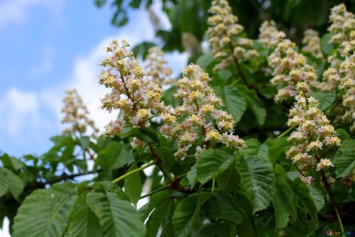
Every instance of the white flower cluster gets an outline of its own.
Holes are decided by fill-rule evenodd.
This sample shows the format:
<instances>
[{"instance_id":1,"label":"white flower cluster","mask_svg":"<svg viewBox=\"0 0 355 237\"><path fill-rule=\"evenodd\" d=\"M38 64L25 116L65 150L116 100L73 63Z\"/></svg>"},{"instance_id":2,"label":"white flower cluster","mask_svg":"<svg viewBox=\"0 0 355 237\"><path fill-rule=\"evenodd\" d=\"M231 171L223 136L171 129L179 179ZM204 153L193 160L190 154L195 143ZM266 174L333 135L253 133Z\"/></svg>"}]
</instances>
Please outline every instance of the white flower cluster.
<instances>
[{"instance_id":1,"label":"white flower cluster","mask_svg":"<svg viewBox=\"0 0 355 237\"><path fill-rule=\"evenodd\" d=\"M107 49L108 56L103 59L102 64L104 69L101 73L99 83L111 89L111 92L107 94L102 100L102 108L111 111L114 109L119 109L120 113L118 117L115 121L111 121L106 127L106 131L103 136L112 136L120 134L124 127L130 126L143 128L150 125L149 120L161 111L165 109L163 105L160 101L161 94L163 92L159 85L147 79L139 63L134 57L132 53L127 50L129 44L124 40L120 45L115 39Z\"/></svg>"},{"instance_id":2,"label":"white flower cluster","mask_svg":"<svg viewBox=\"0 0 355 237\"><path fill-rule=\"evenodd\" d=\"M135 127L144 128L150 125L149 121L154 117L159 117L162 124L159 130L162 134L177 141L178 145L178 150L175 154L176 157L185 157L192 150L192 155L197 156L201 150L210 148L216 143L221 143L238 149L244 147L244 141L237 136L233 134L234 129L234 120L232 116L226 112L218 109L222 104L220 99L216 96L208 85L209 77L198 65L190 65L185 68L183 76L178 82L179 88L176 92L175 96L177 99L182 98L183 104L175 108L165 106L160 100L163 92L159 85L150 80L144 73L138 62L127 49L128 43L124 41L120 44L114 40L111 45L106 49L109 54L103 61L101 65L105 68L100 75L100 83L111 89L111 93L107 94L102 100L102 108L110 111L114 109L119 109L120 113L117 119L109 123L106 128L105 136L110 136L119 135L125 127ZM134 137L131 146L135 149L144 147L146 143ZM157 72L151 73L152 79L163 68L159 67L165 62L161 60L158 64ZM150 73L153 69L153 63L150 67Z\"/></svg>"},{"instance_id":3,"label":"white flower cluster","mask_svg":"<svg viewBox=\"0 0 355 237\"><path fill-rule=\"evenodd\" d=\"M236 135L233 135L234 121L233 117L225 111L216 109L223 104L220 99L216 96L208 85L209 77L198 65L190 65L185 68L183 76L178 82L179 88L175 95L177 99L181 97L183 101L182 105L177 107L174 112L175 116L169 114L162 115L162 119L166 124L161 127L160 131L165 135L172 137L178 141L179 148L175 155L178 157L185 157L190 149L194 146L196 151L195 156L202 150L210 148L213 143L223 143L227 146L238 148L244 147L244 141ZM180 118L176 120L175 115Z\"/></svg>"},{"instance_id":4,"label":"white flower cluster","mask_svg":"<svg viewBox=\"0 0 355 237\"><path fill-rule=\"evenodd\" d=\"M326 116L318 109L318 101L312 97L305 98L301 91L297 97L296 95L296 101L294 106L290 111L289 115L288 126L297 126L297 129L289 136L288 140L292 145L290 149L286 153L286 157L292 159L293 163L297 165L300 171L306 172L312 170L316 167L316 170L325 169L330 166L334 166L330 160L321 157L321 151L328 147L336 146L340 146L340 140L336 135L334 128L330 123Z\"/></svg>"},{"instance_id":5,"label":"white flower cluster","mask_svg":"<svg viewBox=\"0 0 355 237\"><path fill-rule=\"evenodd\" d=\"M271 83L275 85L281 85L282 89L279 89L278 93L275 97L275 101L278 102L285 100L291 99L297 95L300 91L304 92L306 96L309 96L314 89L318 87L317 76L316 72L313 66L308 65L304 56L295 51L295 43L294 43L287 39L285 39L285 34L282 32L278 32L280 33L275 34L273 40L272 38L271 45L273 46L274 50L269 57L268 60L269 66L274 69L272 73L273 77Z\"/></svg>"},{"instance_id":6,"label":"white flower cluster","mask_svg":"<svg viewBox=\"0 0 355 237\"><path fill-rule=\"evenodd\" d=\"M324 58L322 51L321 51L319 34L318 32L311 29L309 29L304 32L304 37L302 41L302 43L305 45L302 47L302 51L310 54L319 60L323 60Z\"/></svg>"},{"instance_id":7,"label":"white flower cluster","mask_svg":"<svg viewBox=\"0 0 355 237\"><path fill-rule=\"evenodd\" d=\"M62 123L70 124L70 127L63 130L63 134L67 135L68 134L75 134L77 131L81 135L86 132L88 128L91 130L92 134L91 136L94 138L98 135L99 129L95 127L94 121L88 118L89 112L83 102L81 97L75 89L65 91L66 95L63 100L64 105L61 112L65 114L62 120Z\"/></svg>"},{"instance_id":8,"label":"white flower cluster","mask_svg":"<svg viewBox=\"0 0 355 237\"><path fill-rule=\"evenodd\" d=\"M252 48L254 42L250 39L239 36L243 31L243 27L237 23L238 17L232 14L232 10L229 5L227 0L213 0L212 5L209 11L212 15L212 16L208 18L208 23L209 27L207 31L207 35L211 46L211 52L213 57L221 61L215 66L215 70L223 69L236 62L235 61L241 62L258 56L258 52Z\"/></svg>"},{"instance_id":9,"label":"white flower cluster","mask_svg":"<svg viewBox=\"0 0 355 237\"><path fill-rule=\"evenodd\" d=\"M354 73L355 65L355 56L354 52L355 42L355 18L353 14L347 11L344 4L340 4L331 10L330 20L332 23L329 30L333 35L330 41L338 46L338 53L331 54L328 58L330 65L330 67L324 72L323 77L327 79L332 89L336 87L340 88L342 95L342 104L337 108L338 114L336 121L341 122L346 122L352 124L350 129L353 133L355 129L355 71Z\"/></svg>"},{"instance_id":10,"label":"white flower cluster","mask_svg":"<svg viewBox=\"0 0 355 237\"><path fill-rule=\"evenodd\" d=\"M171 68L167 66L167 62L164 57L164 52L158 47L150 47L148 53L145 68L147 78L148 76L155 83L159 84L160 87L163 88L163 85L168 85L172 83L171 74L172 74L172 70Z\"/></svg>"},{"instance_id":11,"label":"white flower cluster","mask_svg":"<svg viewBox=\"0 0 355 237\"><path fill-rule=\"evenodd\" d=\"M269 47L272 39L278 34L279 34L279 32L276 26L276 23L272 20L268 21L264 21L260 27L259 30L259 36L258 41L262 43L265 47Z\"/></svg>"}]
</instances>

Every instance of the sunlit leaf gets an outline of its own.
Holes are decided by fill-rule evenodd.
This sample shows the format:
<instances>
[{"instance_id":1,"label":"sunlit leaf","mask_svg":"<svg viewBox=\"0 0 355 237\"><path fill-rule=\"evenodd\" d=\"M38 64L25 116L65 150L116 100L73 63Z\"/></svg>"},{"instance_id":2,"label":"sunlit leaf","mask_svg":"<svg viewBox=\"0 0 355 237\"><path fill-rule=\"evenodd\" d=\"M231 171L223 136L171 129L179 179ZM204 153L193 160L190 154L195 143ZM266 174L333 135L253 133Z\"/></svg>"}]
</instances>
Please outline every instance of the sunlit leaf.
<instances>
[{"instance_id":1,"label":"sunlit leaf","mask_svg":"<svg viewBox=\"0 0 355 237\"><path fill-rule=\"evenodd\" d=\"M37 190L27 197L19 209L15 218L14 231L14 237L37 237L41 236L46 237L59 237L63 234L66 224L66 222L74 205L76 197L76 185L69 183L64 183L62 184L56 184L47 189L41 190Z\"/></svg>"}]
</instances>

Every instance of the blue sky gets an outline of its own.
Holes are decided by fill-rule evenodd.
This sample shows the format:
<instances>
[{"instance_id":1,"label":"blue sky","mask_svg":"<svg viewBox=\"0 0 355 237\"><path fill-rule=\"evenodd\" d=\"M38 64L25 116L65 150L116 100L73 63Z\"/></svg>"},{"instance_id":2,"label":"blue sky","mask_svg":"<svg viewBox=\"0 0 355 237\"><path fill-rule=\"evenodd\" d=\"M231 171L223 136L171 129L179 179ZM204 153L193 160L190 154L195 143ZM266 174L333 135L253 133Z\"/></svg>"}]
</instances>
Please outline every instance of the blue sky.
<instances>
[{"instance_id":1,"label":"blue sky","mask_svg":"<svg viewBox=\"0 0 355 237\"><path fill-rule=\"evenodd\" d=\"M149 21L147 13L143 9L129 12L131 20L129 24L123 28L118 28L111 25L111 18L114 12L109 4L99 9L94 4L94 0L81 1L65 0L50 1L46 0L0 0L0 152L5 152L16 157L26 154L41 155L49 149L52 144L49 138L56 135L60 135L64 126L60 123L61 117L62 98L66 89L76 88L89 109L91 116L102 131L105 125L116 115L99 110L100 100L108 91L98 85L98 76L100 72L99 64L105 53L105 48L112 39L125 39L133 45L141 41L150 39L158 43L154 38L152 26ZM187 56L174 53L166 56L176 75L180 73L185 65ZM7 221L5 219L3 232L0 229L0 237L8 236ZM163 25L169 27L166 18L161 18ZM155 4L153 8L159 14L159 6Z\"/></svg>"},{"instance_id":2,"label":"blue sky","mask_svg":"<svg viewBox=\"0 0 355 237\"><path fill-rule=\"evenodd\" d=\"M154 39L153 28L149 21L147 14L143 9L138 11L130 11L131 22L123 28L114 27L110 23L114 10L109 4L99 9L94 4L94 0L84 1L58 0L54 1L42 0L0 0L0 151L5 152L17 157L26 154L40 155L51 147L50 137L61 133L64 126L60 124L62 100L65 89L76 88L89 108L91 115L101 130L114 116L99 110L99 98L103 97L107 90L99 86L97 78L100 71L99 64L104 55L105 46L113 39L125 39L133 45L143 40ZM186 55L181 55L174 53L167 57L173 67L175 75L179 73L185 64ZM169 28L166 19L162 18L163 24ZM158 12L159 6L155 5L154 9Z\"/></svg>"}]
</instances>

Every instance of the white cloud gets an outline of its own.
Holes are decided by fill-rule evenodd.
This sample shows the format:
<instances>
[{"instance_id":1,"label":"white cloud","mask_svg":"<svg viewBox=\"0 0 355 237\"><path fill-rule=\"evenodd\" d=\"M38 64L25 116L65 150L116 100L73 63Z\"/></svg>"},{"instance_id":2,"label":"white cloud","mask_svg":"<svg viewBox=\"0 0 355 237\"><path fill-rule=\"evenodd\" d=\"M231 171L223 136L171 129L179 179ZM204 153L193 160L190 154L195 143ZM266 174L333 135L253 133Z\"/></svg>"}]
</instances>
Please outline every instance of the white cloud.
<instances>
[{"instance_id":1,"label":"white cloud","mask_svg":"<svg viewBox=\"0 0 355 237\"><path fill-rule=\"evenodd\" d=\"M51 91L50 89L37 92L33 91L25 91L14 88L9 88L0 99L0 144L3 144L0 148L3 152L7 152L16 156L28 153L33 153L40 154L48 149L49 141L49 136L57 135L60 131L60 123L58 115L54 113L60 109L58 102L59 95L57 91Z\"/></svg>"},{"instance_id":2,"label":"white cloud","mask_svg":"<svg viewBox=\"0 0 355 237\"><path fill-rule=\"evenodd\" d=\"M25 92L12 88L7 91L7 92L0 101L0 110L2 115L0 118L0 126L1 130L6 131L10 136L14 137L19 135L26 125L32 126L38 124L39 120L39 111L38 113L39 105L39 99L35 93L31 92Z\"/></svg>"},{"instance_id":3,"label":"white cloud","mask_svg":"<svg viewBox=\"0 0 355 237\"><path fill-rule=\"evenodd\" d=\"M42 6L46 7L51 10L54 14L52 15L57 15L63 7L64 0L57 1L39 0L6 0L0 2L0 30L14 23L20 23L24 22L27 16L29 9L34 6Z\"/></svg>"}]
</instances>

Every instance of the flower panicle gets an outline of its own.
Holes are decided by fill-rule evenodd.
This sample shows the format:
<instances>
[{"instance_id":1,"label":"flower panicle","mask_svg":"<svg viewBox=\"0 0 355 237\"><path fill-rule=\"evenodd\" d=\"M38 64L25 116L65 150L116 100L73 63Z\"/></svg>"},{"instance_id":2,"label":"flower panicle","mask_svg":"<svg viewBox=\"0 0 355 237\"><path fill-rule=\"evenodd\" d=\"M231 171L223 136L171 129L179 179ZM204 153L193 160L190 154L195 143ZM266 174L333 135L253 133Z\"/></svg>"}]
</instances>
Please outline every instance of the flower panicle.
<instances>
[{"instance_id":1,"label":"flower panicle","mask_svg":"<svg viewBox=\"0 0 355 237\"><path fill-rule=\"evenodd\" d=\"M330 123L326 116L318 109L318 101L312 97L306 98L301 91L296 97L296 101L294 107L290 110L288 124L290 126L297 126L296 130L289 136L288 140L292 145L286 153L286 157L292 160L293 164L297 165L303 176L309 172L310 173L314 170L318 171L321 170L325 170L332 166L334 166L330 159L324 158L322 156L322 151L329 147L340 146L340 139L338 138L334 128Z\"/></svg>"},{"instance_id":2,"label":"flower panicle","mask_svg":"<svg viewBox=\"0 0 355 237\"><path fill-rule=\"evenodd\" d=\"M272 40L278 37L279 32L276 26L276 23L272 20L268 21L264 21L260 27L259 30L259 34L258 41L262 43L265 47L268 47L272 45Z\"/></svg>"},{"instance_id":3,"label":"flower panicle","mask_svg":"<svg viewBox=\"0 0 355 237\"><path fill-rule=\"evenodd\" d=\"M211 49L212 56L217 59L221 60L221 62L215 66L214 70L220 70L225 68L232 64L237 60L240 62L248 60L255 57L259 55L256 50L252 49L253 41L250 39L242 37L241 34L244 29L238 22L238 17L232 14L232 10L228 3L228 1L224 0L213 0L211 7L208 11L213 15L208 18L208 23L209 27L207 31L207 36L208 36Z\"/></svg>"},{"instance_id":4,"label":"flower panicle","mask_svg":"<svg viewBox=\"0 0 355 237\"><path fill-rule=\"evenodd\" d=\"M348 12L344 4L337 5L331 11L330 19L331 25L328 30L332 33L332 36L330 42L338 46L337 51L328 57L328 61L331 66L323 73L323 77L328 81L332 88L339 88L342 96L342 103L334 110L336 113L336 122L350 124L350 131L355 133L355 79L355 57L354 53L355 45L355 17L353 13Z\"/></svg>"},{"instance_id":5,"label":"flower panicle","mask_svg":"<svg viewBox=\"0 0 355 237\"><path fill-rule=\"evenodd\" d=\"M268 59L269 66L273 69L271 83L274 85L280 85L283 87L278 92L278 93L275 97L276 102L292 99L301 91L308 97L314 90L322 89L317 80L317 75L314 67L308 64L306 58L295 50L295 43L285 38L285 34L283 32L275 33L270 45L272 46L273 50Z\"/></svg>"},{"instance_id":6,"label":"flower panicle","mask_svg":"<svg viewBox=\"0 0 355 237\"><path fill-rule=\"evenodd\" d=\"M68 124L71 126L64 129L63 132L64 135L79 133L80 137L86 132L91 130L92 134L90 135L94 138L96 138L99 130L95 125L94 121L88 117L89 112L81 97L78 93L76 89L65 90L66 95L63 100L64 104L61 112L64 113L64 117L63 117L61 122L64 124Z\"/></svg>"},{"instance_id":7,"label":"flower panicle","mask_svg":"<svg viewBox=\"0 0 355 237\"><path fill-rule=\"evenodd\" d=\"M186 67L183 72L182 78L177 81L178 88L175 94L175 98L181 100L182 104L174 108L167 106L160 102L162 91L161 87L146 76L137 61L127 49L128 45L124 42L120 44L115 41L107 49L108 55L103 61L104 69L101 74L99 83L111 89L111 93L108 93L102 100L102 108L109 111L116 110L120 110L119 116L115 121L111 121L106 127L106 131L104 135L108 137L121 134L125 127L133 127L144 128L150 125L149 121L155 117L160 124L159 132L166 137L177 141L178 145L178 149L174 156L182 158L191 154L196 157L202 150L212 148L216 143L221 143L239 150L245 146L244 141L234 134L235 121L232 115L220 109L222 102L213 92L212 88L207 83L212 79L198 66L193 64ZM147 144L137 138L133 138L131 145L134 149L144 148Z\"/></svg>"},{"instance_id":8,"label":"flower panicle","mask_svg":"<svg viewBox=\"0 0 355 237\"><path fill-rule=\"evenodd\" d=\"M245 146L245 142L236 135L233 135L233 129L235 124L233 116L222 110L219 110L218 107L222 106L222 101L214 94L212 88L207 84L210 80L209 75L202 70L199 66L193 64L186 67L181 78L178 82L179 87L175 94L175 98L183 100L182 105L178 106L174 111L174 119L172 119L161 127L160 131L166 136L172 137L178 141L178 150L174 156L183 158L190 152L195 149L194 155L197 156L201 150L208 149L215 143L224 143L225 145L240 149ZM168 120L168 116L164 115L163 122Z\"/></svg>"},{"instance_id":9,"label":"flower panicle","mask_svg":"<svg viewBox=\"0 0 355 237\"><path fill-rule=\"evenodd\" d=\"M166 85L172 85L174 82L172 78L171 77L172 73L172 69L171 68L167 66L167 62L164 56L165 54L159 47L155 46L150 48L149 47L145 68L146 74L153 82L157 84L162 88Z\"/></svg>"},{"instance_id":10,"label":"flower panicle","mask_svg":"<svg viewBox=\"0 0 355 237\"><path fill-rule=\"evenodd\" d=\"M306 52L310 54L317 59L322 61L324 58L323 54L321 50L320 44L320 40L319 33L316 31L311 29L307 29L304 33L304 37L302 40L303 45L302 50L304 52Z\"/></svg>"},{"instance_id":11,"label":"flower panicle","mask_svg":"<svg viewBox=\"0 0 355 237\"><path fill-rule=\"evenodd\" d=\"M124 128L130 126L143 128L150 125L149 120L157 115L164 107L160 100L161 94L163 92L159 85L146 78L144 71L132 53L128 50L129 44L123 40L120 44L114 39L111 44L107 49L108 56L104 58L101 64L104 67L99 79L99 83L111 89L111 92L105 95L105 97L101 99L102 104L102 108L110 112L115 109L120 111L118 118L114 121L111 121L106 127L106 131L103 135L107 137L120 134Z\"/></svg>"}]
</instances>

